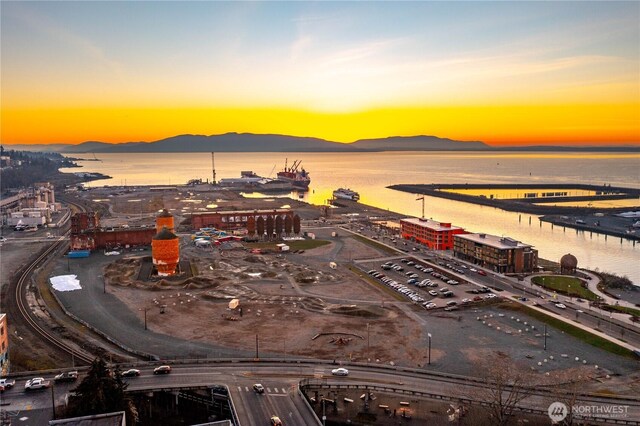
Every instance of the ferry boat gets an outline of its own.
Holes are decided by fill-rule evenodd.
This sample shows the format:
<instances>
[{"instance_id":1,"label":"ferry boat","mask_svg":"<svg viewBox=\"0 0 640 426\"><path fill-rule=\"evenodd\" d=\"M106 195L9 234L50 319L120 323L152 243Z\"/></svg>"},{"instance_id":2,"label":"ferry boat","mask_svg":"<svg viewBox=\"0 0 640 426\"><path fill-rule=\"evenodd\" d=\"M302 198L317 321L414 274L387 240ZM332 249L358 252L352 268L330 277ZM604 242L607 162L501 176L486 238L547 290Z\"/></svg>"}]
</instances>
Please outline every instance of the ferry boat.
<instances>
[{"instance_id":1,"label":"ferry boat","mask_svg":"<svg viewBox=\"0 0 640 426\"><path fill-rule=\"evenodd\" d=\"M334 198L345 199L347 200L358 201L360 197L358 193L352 190L343 188L339 188L339 189L333 191L333 194Z\"/></svg>"},{"instance_id":2,"label":"ferry boat","mask_svg":"<svg viewBox=\"0 0 640 426\"><path fill-rule=\"evenodd\" d=\"M277 173L277 179L289 182L296 188L299 189L308 190L310 182L310 177L308 172L306 172L304 168L300 168L301 160L295 160L289 168L287 165L287 161L286 159L284 169Z\"/></svg>"}]
</instances>

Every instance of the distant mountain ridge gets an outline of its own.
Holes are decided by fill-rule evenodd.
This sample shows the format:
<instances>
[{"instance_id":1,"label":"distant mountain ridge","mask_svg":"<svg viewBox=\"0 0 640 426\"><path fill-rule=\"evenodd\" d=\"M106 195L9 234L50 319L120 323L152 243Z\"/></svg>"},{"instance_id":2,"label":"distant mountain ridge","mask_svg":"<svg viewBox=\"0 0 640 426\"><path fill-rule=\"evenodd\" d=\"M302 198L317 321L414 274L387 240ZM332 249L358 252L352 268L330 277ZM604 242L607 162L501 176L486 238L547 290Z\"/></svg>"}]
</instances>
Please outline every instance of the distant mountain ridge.
<instances>
[{"instance_id":1,"label":"distant mountain ridge","mask_svg":"<svg viewBox=\"0 0 640 426\"><path fill-rule=\"evenodd\" d=\"M6 149L49 151L70 154L99 153L158 153L181 152L369 152L392 151L623 151L640 152L640 146L597 146L593 147L553 146L492 147L480 141L461 141L425 135L409 136L396 136L372 139L363 139L350 143L340 143L312 137L302 137L274 134L232 133L216 135L200 135L184 134L150 142L130 142L114 144L97 141L89 141L76 145L67 144L37 145L5 145Z\"/></svg>"}]
</instances>

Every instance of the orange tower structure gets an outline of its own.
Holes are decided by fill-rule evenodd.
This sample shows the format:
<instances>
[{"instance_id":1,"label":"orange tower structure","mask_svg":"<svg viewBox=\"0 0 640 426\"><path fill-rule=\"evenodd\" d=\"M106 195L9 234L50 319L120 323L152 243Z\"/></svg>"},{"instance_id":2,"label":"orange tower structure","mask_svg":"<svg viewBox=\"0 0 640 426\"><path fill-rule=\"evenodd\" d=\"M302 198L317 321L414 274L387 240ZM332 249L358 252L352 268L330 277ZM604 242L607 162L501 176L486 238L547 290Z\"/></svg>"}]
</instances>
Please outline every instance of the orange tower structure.
<instances>
[{"instance_id":1,"label":"orange tower structure","mask_svg":"<svg viewBox=\"0 0 640 426\"><path fill-rule=\"evenodd\" d=\"M153 237L151 245L152 245L152 256L153 262L158 272L158 276L170 276L175 274L176 272L179 261L179 238L165 227L163 227L161 231Z\"/></svg>"},{"instance_id":2,"label":"orange tower structure","mask_svg":"<svg viewBox=\"0 0 640 426\"><path fill-rule=\"evenodd\" d=\"M172 232L174 231L174 219L172 215L164 208L161 213L157 216L156 221L156 231L159 233L165 227Z\"/></svg>"}]
</instances>

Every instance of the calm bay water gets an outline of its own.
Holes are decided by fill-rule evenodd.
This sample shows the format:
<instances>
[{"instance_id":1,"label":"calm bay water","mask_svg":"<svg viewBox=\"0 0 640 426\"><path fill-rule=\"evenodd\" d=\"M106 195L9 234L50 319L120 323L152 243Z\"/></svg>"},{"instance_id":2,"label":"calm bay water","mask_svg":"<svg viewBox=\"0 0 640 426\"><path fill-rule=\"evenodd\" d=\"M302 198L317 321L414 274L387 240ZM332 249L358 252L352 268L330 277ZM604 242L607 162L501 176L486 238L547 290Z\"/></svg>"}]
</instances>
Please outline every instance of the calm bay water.
<instances>
[{"instance_id":1,"label":"calm bay water","mask_svg":"<svg viewBox=\"0 0 640 426\"><path fill-rule=\"evenodd\" d=\"M304 200L314 204L324 204L335 188L348 187L360 193L362 203L412 216L421 216L422 203L414 195L386 189L388 185L406 183L560 183L610 184L615 186L640 188L640 154L564 153L558 153L394 152L378 153L216 153L216 179L239 177L241 170L252 170L262 176L273 176L284 166L285 158L302 160L302 165L311 175L310 191L304 195ZM509 236L535 246L542 258L556 260L566 253L571 253L577 257L580 266L627 275L636 285L640 285L640 244L601 235L584 233L540 223L535 215L506 212L498 209L431 197L425 197L425 216L441 221L451 222L470 231ZM212 179L211 160L209 153L171 153L167 154L99 154L100 161L79 162L83 169L62 169L66 172L100 172L114 179L91 182L90 186L115 185L158 185L181 184L193 178Z\"/></svg>"}]
</instances>

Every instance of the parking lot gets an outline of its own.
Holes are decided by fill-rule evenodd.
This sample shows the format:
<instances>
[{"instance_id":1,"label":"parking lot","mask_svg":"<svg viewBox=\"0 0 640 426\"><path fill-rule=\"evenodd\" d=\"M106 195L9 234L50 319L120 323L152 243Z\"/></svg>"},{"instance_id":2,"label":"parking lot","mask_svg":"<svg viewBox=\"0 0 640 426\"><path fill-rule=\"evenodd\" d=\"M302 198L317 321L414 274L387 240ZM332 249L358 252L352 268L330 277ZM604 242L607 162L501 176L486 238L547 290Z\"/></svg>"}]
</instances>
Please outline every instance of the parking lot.
<instances>
[{"instance_id":1,"label":"parking lot","mask_svg":"<svg viewBox=\"0 0 640 426\"><path fill-rule=\"evenodd\" d=\"M447 269L447 264L437 266L423 261L405 258L397 258L383 263L367 262L360 265L363 270L382 283L408 299L428 310L441 309L448 311L458 310L460 307L500 298L487 287L474 284L459 276L465 274L463 267L458 264L449 263L450 268ZM455 274L448 270L453 269Z\"/></svg>"}]
</instances>

